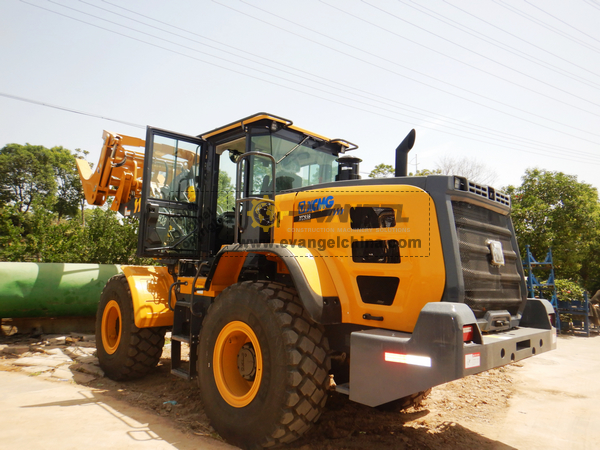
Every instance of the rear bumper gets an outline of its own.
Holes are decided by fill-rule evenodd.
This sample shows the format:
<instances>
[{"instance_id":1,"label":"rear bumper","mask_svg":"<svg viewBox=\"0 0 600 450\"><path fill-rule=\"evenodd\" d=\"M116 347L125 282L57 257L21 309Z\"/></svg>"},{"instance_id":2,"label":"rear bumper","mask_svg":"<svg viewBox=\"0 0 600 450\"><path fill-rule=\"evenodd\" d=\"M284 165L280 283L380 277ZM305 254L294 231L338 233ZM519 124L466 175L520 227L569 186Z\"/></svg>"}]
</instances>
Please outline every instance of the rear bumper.
<instances>
[{"instance_id":1,"label":"rear bumper","mask_svg":"<svg viewBox=\"0 0 600 450\"><path fill-rule=\"evenodd\" d=\"M527 358L556 348L556 330L550 322L548 315L555 314L551 304L545 300L529 299L520 327L508 331L482 336L477 324L477 320L469 307L460 303L429 303L423 309L412 334L379 329L351 333L351 353L349 395L351 400L371 406L377 406L440 384ZM463 342L463 329L464 325L473 325L474 334L473 341L469 343Z\"/></svg>"}]
</instances>

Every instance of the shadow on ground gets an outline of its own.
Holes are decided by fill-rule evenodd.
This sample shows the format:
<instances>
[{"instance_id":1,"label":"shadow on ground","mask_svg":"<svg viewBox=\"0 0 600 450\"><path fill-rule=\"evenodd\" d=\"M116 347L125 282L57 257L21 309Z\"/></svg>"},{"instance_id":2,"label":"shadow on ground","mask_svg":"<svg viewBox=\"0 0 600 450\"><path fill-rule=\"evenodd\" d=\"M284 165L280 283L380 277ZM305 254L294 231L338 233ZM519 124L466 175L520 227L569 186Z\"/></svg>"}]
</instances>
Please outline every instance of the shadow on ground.
<instances>
[{"instance_id":1,"label":"shadow on ground","mask_svg":"<svg viewBox=\"0 0 600 450\"><path fill-rule=\"evenodd\" d=\"M164 441L181 450L204 448L232 448L223 442L210 426L202 407L196 384L170 375L170 359L162 359L157 368L143 379L125 382L116 382L106 378L98 378L85 384L78 393L82 398L73 400L23 405L22 408L41 408L55 406L66 408L90 404L97 405L127 425L129 437L136 441ZM439 449L462 450L474 448L481 449L507 450L514 448L500 442L488 439L455 422L428 421L432 414L428 409L412 409L405 412L385 412L349 401L345 395L331 393L326 410L314 428L306 435L286 448L299 449ZM190 439L181 439L181 431ZM7 358L2 363L10 363ZM4 342L12 340L4 338Z\"/></svg>"}]
</instances>

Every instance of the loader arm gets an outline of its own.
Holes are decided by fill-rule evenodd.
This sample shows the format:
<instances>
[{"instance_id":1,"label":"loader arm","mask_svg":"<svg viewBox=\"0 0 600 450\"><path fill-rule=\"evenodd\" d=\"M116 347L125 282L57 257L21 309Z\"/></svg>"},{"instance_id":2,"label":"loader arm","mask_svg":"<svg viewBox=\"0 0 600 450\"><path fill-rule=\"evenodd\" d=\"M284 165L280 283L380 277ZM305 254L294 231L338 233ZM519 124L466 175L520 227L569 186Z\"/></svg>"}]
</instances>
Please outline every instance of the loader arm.
<instances>
[{"instance_id":1,"label":"loader arm","mask_svg":"<svg viewBox=\"0 0 600 450\"><path fill-rule=\"evenodd\" d=\"M81 179L86 200L91 205L102 206L110 196L115 197L110 209L119 211L120 206L135 198L141 198L145 140L120 134L104 131L103 136L104 142L98 164L93 171L88 162L82 159L77 159L77 166ZM140 151L125 147L141 147Z\"/></svg>"}]
</instances>

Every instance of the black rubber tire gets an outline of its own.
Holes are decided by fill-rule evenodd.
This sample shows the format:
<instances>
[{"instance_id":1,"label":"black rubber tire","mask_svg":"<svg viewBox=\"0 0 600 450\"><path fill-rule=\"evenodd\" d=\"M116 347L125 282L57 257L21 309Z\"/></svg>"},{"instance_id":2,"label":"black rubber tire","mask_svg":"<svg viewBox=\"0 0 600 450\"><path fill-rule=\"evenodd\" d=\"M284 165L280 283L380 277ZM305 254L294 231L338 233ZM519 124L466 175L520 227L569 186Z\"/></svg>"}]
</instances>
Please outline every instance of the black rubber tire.
<instances>
[{"instance_id":1,"label":"black rubber tire","mask_svg":"<svg viewBox=\"0 0 600 450\"><path fill-rule=\"evenodd\" d=\"M377 406L376 408L381 411L387 412L391 412L400 411L411 407L415 407L420 406L427 397L431 392L431 388L425 391L421 391L416 393L393 401Z\"/></svg>"},{"instance_id":2,"label":"black rubber tire","mask_svg":"<svg viewBox=\"0 0 600 450\"><path fill-rule=\"evenodd\" d=\"M96 344L99 363L106 376L114 380L130 380L139 378L144 376L158 364L164 345L165 327L147 328L138 328L134 322L133 308L131 292L125 275L121 274L111 277L102 291L96 317ZM112 301L117 303L111 303L110 310L120 309L120 337L115 349L111 352L104 342L102 333L103 317L107 312L107 306Z\"/></svg>"},{"instance_id":3,"label":"black rubber tire","mask_svg":"<svg viewBox=\"0 0 600 450\"><path fill-rule=\"evenodd\" d=\"M313 322L300 303L295 290L276 283L248 281L231 286L222 292L208 311L201 330L198 354L198 382L205 411L216 431L229 442L244 448L273 447L294 441L307 431L320 416L326 403L329 366L328 343L322 326ZM226 325L241 322L248 325L257 337L262 357L262 375L257 392L248 405L240 407L231 406L221 395L216 384L214 371L213 356L218 336Z\"/></svg>"}]
</instances>

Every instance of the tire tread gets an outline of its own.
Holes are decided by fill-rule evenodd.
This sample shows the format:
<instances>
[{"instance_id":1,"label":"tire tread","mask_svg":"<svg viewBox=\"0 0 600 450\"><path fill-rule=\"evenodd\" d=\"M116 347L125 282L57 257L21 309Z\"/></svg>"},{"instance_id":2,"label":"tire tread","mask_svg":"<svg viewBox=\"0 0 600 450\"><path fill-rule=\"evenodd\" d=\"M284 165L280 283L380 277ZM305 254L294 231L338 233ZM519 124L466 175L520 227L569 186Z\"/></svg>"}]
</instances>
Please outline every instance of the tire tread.
<instances>
[{"instance_id":1,"label":"tire tread","mask_svg":"<svg viewBox=\"0 0 600 450\"><path fill-rule=\"evenodd\" d=\"M327 375L330 369L328 354L329 347L323 326L313 322L301 303L295 289L284 285L268 281L246 281L228 287L220 295L237 295L244 299L252 295L249 290L253 291L266 307L265 311L269 311L269 317L274 317L278 328L285 355L285 362L287 366L282 397L273 416L265 430L254 442L249 442L242 436L231 434L223 436L246 448L270 448L289 443L297 439L309 429L319 418L324 408L327 397ZM218 300L208 309L207 318L211 313L211 309L218 304ZM227 418L218 418L221 423Z\"/></svg>"},{"instance_id":2,"label":"tire tread","mask_svg":"<svg viewBox=\"0 0 600 450\"><path fill-rule=\"evenodd\" d=\"M99 358L101 367L109 378L119 381L138 379L144 376L157 365L161 357L164 343L165 327L149 328L138 328L135 324L133 318L133 308L131 291L125 275L119 274L112 277L107 283L102 291L101 299L108 295L110 291L116 287L112 285L117 284L117 289L121 291L129 301L124 302L123 308L129 308L127 312L131 319L128 324L122 323L122 339L126 337L125 326L129 327L129 342L125 343L127 350L124 356L120 358L118 364L106 362ZM98 326L99 321L97 319L97 346L102 345L101 332ZM98 310L98 315L101 323L102 311ZM123 317L126 311L121 311Z\"/></svg>"}]
</instances>

